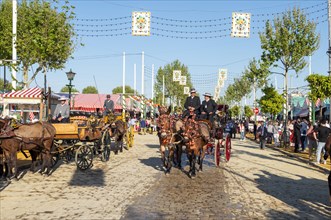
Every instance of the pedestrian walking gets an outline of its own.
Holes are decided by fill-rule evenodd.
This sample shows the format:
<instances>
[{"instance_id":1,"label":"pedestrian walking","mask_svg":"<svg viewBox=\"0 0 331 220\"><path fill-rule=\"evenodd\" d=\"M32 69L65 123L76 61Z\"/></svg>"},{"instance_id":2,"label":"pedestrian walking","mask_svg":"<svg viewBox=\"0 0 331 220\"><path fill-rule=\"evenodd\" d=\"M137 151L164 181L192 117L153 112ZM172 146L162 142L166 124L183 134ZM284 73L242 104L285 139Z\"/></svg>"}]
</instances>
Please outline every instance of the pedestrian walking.
<instances>
[{"instance_id":1,"label":"pedestrian walking","mask_svg":"<svg viewBox=\"0 0 331 220\"><path fill-rule=\"evenodd\" d=\"M309 160L312 160L312 156L314 152L317 148L317 138L315 130L316 129L315 127L312 123L308 122L308 125L309 127L307 131L307 144L309 156Z\"/></svg>"},{"instance_id":2,"label":"pedestrian walking","mask_svg":"<svg viewBox=\"0 0 331 220\"><path fill-rule=\"evenodd\" d=\"M297 153L299 152L299 147L301 139L301 133L300 128L301 130L300 122L301 124L300 119L298 119L294 121L294 139L295 147L294 152Z\"/></svg>"},{"instance_id":3,"label":"pedestrian walking","mask_svg":"<svg viewBox=\"0 0 331 220\"><path fill-rule=\"evenodd\" d=\"M141 118L140 122L140 126L141 132L140 134L146 135L146 122L144 118Z\"/></svg>"},{"instance_id":4,"label":"pedestrian walking","mask_svg":"<svg viewBox=\"0 0 331 220\"><path fill-rule=\"evenodd\" d=\"M239 128L240 135L241 139L239 140L243 141L245 138L245 127L243 123L240 123Z\"/></svg>"},{"instance_id":5,"label":"pedestrian walking","mask_svg":"<svg viewBox=\"0 0 331 220\"><path fill-rule=\"evenodd\" d=\"M326 125L326 120L324 119L322 119L320 123L320 124L315 131L316 131L317 135L317 141L318 143L316 153L316 164L319 164L321 161L321 152L324 156L325 151L324 147L326 143L326 141L328 137L331 132L330 127L329 129ZM323 157L323 159L322 163L326 164L326 162Z\"/></svg>"},{"instance_id":6,"label":"pedestrian walking","mask_svg":"<svg viewBox=\"0 0 331 220\"><path fill-rule=\"evenodd\" d=\"M253 127L254 140L258 139L257 138L257 125L255 121Z\"/></svg>"},{"instance_id":7,"label":"pedestrian walking","mask_svg":"<svg viewBox=\"0 0 331 220\"><path fill-rule=\"evenodd\" d=\"M262 149L262 151L265 147L267 135L268 132L266 126L264 122L263 121L257 130L257 132L259 139L260 145L260 149Z\"/></svg>"},{"instance_id":8,"label":"pedestrian walking","mask_svg":"<svg viewBox=\"0 0 331 220\"><path fill-rule=\"evenodd\" d=\"M304 152L306 147L306 141L307 131L309 127L308 124L307 120L304 119L301 123L300 125L301 125L300 129L301 135L301 151Z\"/></svg>"}]
</instances>

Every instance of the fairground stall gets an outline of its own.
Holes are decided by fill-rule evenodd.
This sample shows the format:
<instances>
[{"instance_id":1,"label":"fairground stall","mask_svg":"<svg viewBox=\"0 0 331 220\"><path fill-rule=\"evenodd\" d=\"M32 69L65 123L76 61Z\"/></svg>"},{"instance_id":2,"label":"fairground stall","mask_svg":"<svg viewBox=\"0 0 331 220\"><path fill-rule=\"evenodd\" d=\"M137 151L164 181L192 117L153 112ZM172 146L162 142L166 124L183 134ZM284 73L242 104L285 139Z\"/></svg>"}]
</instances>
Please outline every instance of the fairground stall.
<instances>
[{"instance_id":1,"label":"fairground stall","mask_svg":"<svg viewBox=\"0 0 331 220\"><path fill-rule=\"evenodd\" d=\"M41 120L40 109L43 97L41 88L36 87L34 88L30 88L17 91L10 92L2 94L1 105L3 105L3 110L2 115L3 117L7 116L11 116L16 118L22 120L22 122L30 122L36 120ZM58 99L60 96L54 93L50 97L52 105L57 106L55 105L59 103Z\"/></svg>"}]
</instances>

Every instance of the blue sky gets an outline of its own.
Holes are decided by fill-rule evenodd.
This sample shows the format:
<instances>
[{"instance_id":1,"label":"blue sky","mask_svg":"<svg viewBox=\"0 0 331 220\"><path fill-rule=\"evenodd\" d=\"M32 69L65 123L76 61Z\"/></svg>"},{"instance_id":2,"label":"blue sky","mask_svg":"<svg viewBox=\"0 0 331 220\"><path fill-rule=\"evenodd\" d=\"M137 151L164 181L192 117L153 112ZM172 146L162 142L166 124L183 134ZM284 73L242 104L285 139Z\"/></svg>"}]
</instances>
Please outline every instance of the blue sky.
<instances>
[{"instance_id":1,"label":"blue sky","mask_svg":"<svg viewBox=\"0 0 331 220\"><path fill-rule=\"evenodd\" d=\"M64 70L48 73L48 83L54 91L58 91L68 83L65 72L71 69L77 73L73 83L80 91L87 86L97 86L99 93L110 93L113 88L122 85L122 53L126 51L126 84L133 87L133 64L137 63L137 90L141 93L141 51L145 52L145 95L151 97L151 65L155 64L155 70L176 59L188 66L192 77L193 84L200 94L207 92L213 93L217 78L218 68L227 68L229 73L228 79L221 94L222 95L228 84L232 83L234 78L238 78L252 57L259 58L261 51L258 30L263 30L265 20L274 18L273 14L282 12L295 6L305 9L310 18L317 19L318 24L317 31L321 35L320 47L312 57L312 72L327 74L328 66L328 58L326 54L328 43L327 0L302 1L256 1L252 0L248 1L227 0L213 1L114 1L109 0L91 1L78 0L70 1L75 7L76 19L107 19L124 17L128 18L109 21L85 20L75 20L76 28L85 31L77 31L82 35L94 35L116 33L130 33L131 11L150 11L152 15L151 36L147 37L136 37L129 35L119 36L95 37L81 36L81 41L85 46L76 48L73 60L68 61ZM252 14L251 30L253 31L249 39L230 38L231 14L235 11L247 12ZM299 87L308 84L303 80L308 74L307 68L297 77L291 72L291 87ZM201 25L201 27L191 27L177 26L189 24L182 21L160 20L160 18L193 21L192 26ZM43 76L39 75L36 81L30 86L43 86ZM207 39L185 39L185 37L203 37L221 35L222 37ZM272 80L276 77L279 86L283 86L283 77L275 75ZM184 37L180 39L162 36L156 36L156 34ZM112 32L108 29L125 29ZM195 33L200 31L213 33ZM114 26L97 26L95 25L110 25ZM169 31L159 31L164 28ZM252 98L247 98L249 104ZM209 22L204 20L214 20ZM104 32L94 32L98 30Z\"/></svg>"}]
</instances>

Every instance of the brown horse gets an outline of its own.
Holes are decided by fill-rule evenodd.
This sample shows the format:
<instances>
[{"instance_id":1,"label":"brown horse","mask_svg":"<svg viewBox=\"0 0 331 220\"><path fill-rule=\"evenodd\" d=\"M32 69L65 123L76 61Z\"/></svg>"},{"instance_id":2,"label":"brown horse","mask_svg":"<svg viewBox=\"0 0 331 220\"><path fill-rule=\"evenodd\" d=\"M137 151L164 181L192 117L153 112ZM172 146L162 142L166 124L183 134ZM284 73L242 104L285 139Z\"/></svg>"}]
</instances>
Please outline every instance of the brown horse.
<instances>
[{"instance_id":1,"label":"brown horse","mask_svg":"<svg viewBox=\"0 0 331 220\"><path fill-rule=\"evenodd\" d=\"M118 152L118 148L120 148L120 152L124 151L123 150L123 143L126 131L126 126L124 121L120 120L117 120L111 124L110 127L111 128L109 132L111 137L115 140L115 154L119 153Z\"/></svg>"},{"instance_id":2,"label":"brown horse","mask_svg":"<svg viewBox=\"0 0 331 220\"><path fill-rule=\"evenodd\" d=\"M41 172L45 172L47 175L50 171L51 165L51 152L53 145L54 138L56 131L54 127L50 123L44 122L39 122L31 124L13 124L12 120L6 119L0 119L0 139L2 142L1 146L3 149L8 162L9 175L14 175L14 177L17 177L17 150L34 150L43 154L43 162Z\"/></svg>"},{"instance_id":3,"label":"brown horse","mask_svg":"<svg viewBox=\"0 0 331 220\"><path fill-rule=\"evenodd\" d=\"M330 134L327 139L325 146L326 152L324 156L324 159L327 160L328 156L330 156L331 155L331 134ZM329 192L329 198L331 204L331 168L330 171L328 178ZM330 161L331 161L331 157L330 157Z\"/></svg>"},{"instance_id":4,"label":"brown horse","mask_svg":"<svg viewBox=\"0 0 331 220\"><path fill-rule=\"evenodd\" d=\"M205 121L195 121L194 117L190 117L186 120L185 124L184 133L184 140L186 147L186 151L188 159L189 159L190 167L189 173L188 173L190 177L195 177L196 173L196 169L195 165L196 161L196 158L199 157L199 170L202 171L204 156L205 158L205 152L207 149L208 144L210 137L210 133L209 131L210 129L208 125Z\"/></svg>"},{"instance_id":5,"label":"brown horse","mask_svg":"<svg viewBox=\"0 0 331 220\"><path fill-rule=\"evenodd\" d=\"M165 107L159 107L159 111L160 115L157 121L158 132L157 134L159 138L161 157L162 162L164 167L166 168L165 172L166 174L170 173L170 171L172 167L172 163L174 159L174 138L173 127L174 121L170 114L171 109L169 108L166 112ZM166 150L168 150L168 154L166 156Z\"/></svg>"}]
</instances>

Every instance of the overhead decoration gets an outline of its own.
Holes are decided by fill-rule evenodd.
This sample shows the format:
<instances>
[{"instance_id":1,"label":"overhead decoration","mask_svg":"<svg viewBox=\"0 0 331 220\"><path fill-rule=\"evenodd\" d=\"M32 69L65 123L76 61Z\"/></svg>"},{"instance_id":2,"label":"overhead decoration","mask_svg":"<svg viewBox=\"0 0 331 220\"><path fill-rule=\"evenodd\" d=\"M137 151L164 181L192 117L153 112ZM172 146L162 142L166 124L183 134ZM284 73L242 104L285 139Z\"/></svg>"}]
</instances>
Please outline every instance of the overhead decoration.
<instances>
[{"instance_id":1,"label":"overhead decoration","mask_svg":"<svg viewBox=\"0 0 331 220\"><path fill-rule=\"evenodd\" d=\"M219 80L226 80L227 78L227 69L219 69Z\"/></svg>"},{"instance_id":2,"label":"overhead decoration","mask_svg":"<svg viewBox=\"0 0 331 220\"><path fill-rule=\"evenodd\" d=\"M173 80L174 82L177 81L179 82L181 78L181 70L173 70Z\"/></svg>"},{"instance_id":3,"label":"overhead decoration","mask_svg":"<svg viewBox=\"0 0 331 220\"><path fill-rule=\"evenodd\" d=\"M251 18L250 20L251 14L249 13L245 13L233 12L232 15L232 26L231 37L242 37L249 38L250 34L250 24Z\"/></svg>"},{"instance_id":4,"label":"overhead decoration","mask_svg":"<svg viewBox=\"0 0 331 220\"><path fill-rule=\"evenodd\" d=\"M186 95L190 95L190 88L188 87L184 87L184 94Z\"/></svg>"},{"instance_id":5,"label":"overhead decoration","mask_svg":"<svg viewBox=\"0 0 331 220\"><path fill-rule=\"evenodd\" d=\"M179 85L186 85L187 77L185 76L181 76L181 78L179 82Z\"/></svg>"},{"instance_id":6,"label":"overhead decoration","mask_svg":"<svg viewBox=\"0 0 331 220\"><path fill-rule=\"evenodd\" d=\"M150 36L150 30L151 16L151 12L132 12L132 35L135 36Z\"/></svg>"}]
</instances>

